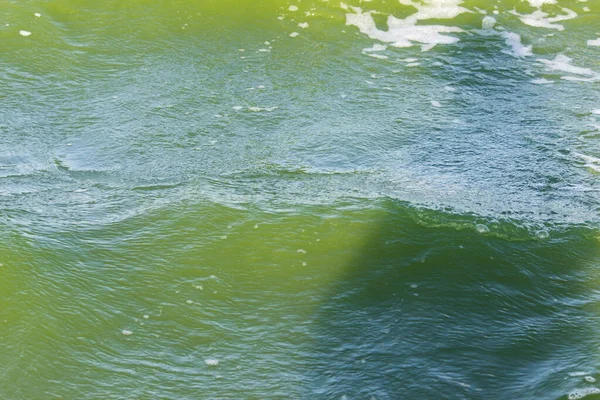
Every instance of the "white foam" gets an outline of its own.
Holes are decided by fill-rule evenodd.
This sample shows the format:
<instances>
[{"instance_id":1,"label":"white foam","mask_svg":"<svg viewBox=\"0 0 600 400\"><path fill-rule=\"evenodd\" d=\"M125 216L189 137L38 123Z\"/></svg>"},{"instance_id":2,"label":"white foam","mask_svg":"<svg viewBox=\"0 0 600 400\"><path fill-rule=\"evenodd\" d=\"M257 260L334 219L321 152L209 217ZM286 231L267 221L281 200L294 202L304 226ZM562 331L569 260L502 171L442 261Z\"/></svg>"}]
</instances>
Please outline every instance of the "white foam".
<instances>
[{"instance_id":1,"label":"white foam","mask_svg":"<svg viewBox=\"0 0 600 400\"><path fill-rule=\"evenodd\" d=\"M576 400L581 399L589 395L596 394L600 394L600 389L593 387L589 388L579 389L577 389L568 394L568 399L571 400Z\"/></svg>"},{"instance_id":2,"label":"white foam","mask_svg":"<svg viewBox=\"0 0 600 400\"><path fill-rule=\"evenodd\" d=\"M500 36L504 37L506 44L510 46L513 51L508 54L518 57L522 57L529 56L533 55L532 50L532 45L526 46L521 43L521 36L512 32L504 31L500 32Z\"/></svg>"},{"instance_id":3,"label":"white foam","mask_svg":"<svg viewBox=\"0 0 600 400\"><path fill-rule=\"evenodd\" d=\"M564 26L560 24L556 24L555 22L558 22L572 19L577 17L577 13L569 9L565 8L561 8L561 10L566 13L563 15L558 15L554 17L549 17L549 14L538 9L531 14L521 14L515 11L511 11L512 14L518 16L521 21L525 24L534 27L538 27L550 29L564 30Z\"/></svg>"},{"instance_id":4,"label":"white foam","mask_svg":"<svg viewBox=\"0 0 600 400\"><path fill-rule=\"evenodd\" d=\"M298 35L299 37L299 33L297 32L291 32L289 36L293 38L297 37Z\"/></svg>"},{"instance_id":5,"label":"white foam","mask_svg":"<svg viewBox=\"0 0 600 400\"><path fill-rule=\"evenodd\" d=\"M434 107L438 108L441 107L441 103L438 101L431 101L431 105Z\"/></svg>"},{"instance_id":6,"label":"white foam","mask_svg":"<svg viewBox=\"0 0 600 400\"><path fill-rule=\"evenodd\" d=\"M422 51L426 51L439 44L453 44L460 40L456 37L446 35L442 33L460 33L465 31L457 27L440 25L417 25L418 21L430 19L451 19L462 13L471 11L459 6L463 0L425 0L421 3L410 0L399 0L401 4L411 6L417 9L417 12L403 19L397 18L391 15L387 19L388 31L378 29L372 16L373 11L363 12L359 7L349 7L342 3L341 7L347 10L352 9L353 13L346 13L346 25L358 27L359 31L372 39L388 43L395 47L411 47L415 42L422 44Z\"/></svg>"},{"instance_id":7,"label":"white foam","mask_svg":"<svg viewBox=\"0 0 600 400\"><path fill-rule=\"evenodd\" d=\"M600 109L594 109L596 110L592 110L592 114L600 115Z\"/></svg>"},{"instance_id":8,"label":"white foam","mask_svg":"<svg viewBox=\"0 0 600 400\"><path fill-rule=\"evenodd\" d=\"M587 43L588 46L600 46L600 38L593 40L588 40Z\"/></svg>"},{"instance_id":9,"label":"white foam","mask_svg":"<svg viewBox=\"0 0 600 400\"><path fill-rule=\"evenodd\" d=\"M378 52L383 51L387 49L387 46L380 44L377 43L372 46L373 47L363 49L363 53Z\"/></svg>"},{"instance_id":10,"label":"white foam","mask_svg":"<svg viewBox=\"0 0 600 400\"><path fill-rule=\"evenodd\" d=\"M540 85L549 84L553 84L554 82L555 81L545 79L543 78L538 78L540 79L535 79L531 81L531 83Z\"/></svg>"},{"instance_id":11,"label":"white foam","mask_svg":"<svg viewBox=\"0 0 600 400\"><path fill-rule=\"evenodd\" d=\"M32 33L28 31L24 30L20 30L19 33L22 36L26 37L31 35Z\"/></svg>"},{"instance_id":12,"label":"white foam","mask_svg":"<svg viewBox=\"0 0 600 400\"><path fill-rule=\"evenodd\" d=\"M206 365L211 366L215 366L219 365L219 361L217 359L209 358L204 361Z\"/></svg>"},{"instance_id":13,"label":"white foam","mask_svg":"<svg viewBox=\"0 0 600 400\"><path fill-rule=\"evenodd\" d=\"M288 10L293 12L298 11L298 7L294 5L290 5L288 9Z\"/></svg>"},{"instance_id":14,"label":"white foam","mask_svg":"<svg viewBox=\"0 0 600 400\"><path fill-rule=\"evenodd\" d=\"M133 334L133 332L129 330L122 330L122 332L121 333L126 336L129 336Z\"/></svg>"},{"instance_id":15,"label":"white foam","mask_svg":"<svg viewBox=\"0 0 600 400\"><path fill-rule=\"evenodd\" d=\"M298 26L299 27L303 29L305 29L309 27L309 24L306 22L302 22L304 23L299 23Z\"/></svg>"},{"instance_id":16,"label":"white foam","mask_svg":"<svg viewBox=\"0 0 600 400\"><path fill-rule=\"evenodd\" d=\"M34 13L34 16L39 18L40 16L41 18L41 14L39 13Z\"/></svg>"},{"instance_id":17,"label":"white foam","mask_svg":"<svg viewBox=\"0 0 600 400\"><path fill-rule=\"evenodd\" d=\"M590 81L600 80L600 74L588 68L578 67L571 64L572 59L569 57L558 53L554 60L538 59L537 60L545 65L547 70L554 71L565 72L577 76L564 76L561 78L567 80Z\"/></svg>"},{"instance_id":18,"label":"white foam","mask_svg":"<svg viewBox=\"0 0 600 400\"><path fill-rule=\"evenodd\" d=\"M532 6L538 8L542 7L545 4L556 4L556 0L527 0L528 3Z\"/></svg>"},{"instance_id":19,"label":"white foam","mask_svg":"<svg viewBox=\"0 0 600 400\"><path fill-rule=\"evenodd\" d=\"M594 157L579 153L572 153L575 155L581 158L586 162L585 165L588 168L600 173L600 158Z\"/></svg>"},{"instance_id":20,"label":"white foam","mask_svg":"<svg viewBox=\"0 0 600 400\"><path fill-rule=\"evenodd\" d=\"M587 382L591 383L595 383L596 381L596 379L594 377L590 376L585 376L585 378L584 378Z\"/></svg>"},{"instance_id":21,"label":"white foam","mask_svg":"<svg viewBox=\"0 0 600 400\"><path fill-rule=\"evenodd\" d=\"M490 16L485 16L482 21L482 29L489 30L493 29L493 28L497 21L496 20L496 19Z\"/></svg>"}]
</instances>

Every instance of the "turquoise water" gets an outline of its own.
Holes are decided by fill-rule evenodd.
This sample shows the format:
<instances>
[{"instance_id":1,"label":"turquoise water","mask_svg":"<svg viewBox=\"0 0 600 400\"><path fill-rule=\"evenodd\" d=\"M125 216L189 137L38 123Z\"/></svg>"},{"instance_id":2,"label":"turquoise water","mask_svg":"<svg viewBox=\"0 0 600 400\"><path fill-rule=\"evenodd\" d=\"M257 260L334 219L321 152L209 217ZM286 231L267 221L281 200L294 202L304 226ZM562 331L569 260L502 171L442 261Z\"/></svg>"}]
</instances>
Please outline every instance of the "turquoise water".
<instances>
[{"instance_id":1,"label":"turquoise water","mask_svg":"<svg viewBox=\"0 0 600 400\"><path fill-rule=\"evenodd\" d=\"M600 184L600 3L596 1L330 1L179 1L175 2L5 1L0 6L0 399L507 399L592 399L600 395L598 272L600 261Z\"/></svg>"}]
</instances>

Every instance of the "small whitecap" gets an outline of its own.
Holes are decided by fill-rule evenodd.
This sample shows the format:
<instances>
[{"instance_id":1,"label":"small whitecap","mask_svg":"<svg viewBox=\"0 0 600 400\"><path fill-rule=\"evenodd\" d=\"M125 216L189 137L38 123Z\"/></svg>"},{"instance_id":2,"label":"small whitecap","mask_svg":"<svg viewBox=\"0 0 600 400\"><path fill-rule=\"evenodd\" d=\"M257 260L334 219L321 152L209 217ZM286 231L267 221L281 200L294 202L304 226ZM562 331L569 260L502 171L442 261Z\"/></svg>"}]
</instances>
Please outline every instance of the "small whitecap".
<instances>
[{"instance_id":1,"label":"small whitecap","mask_svg":"<svg viewBox=\"0 0 600 400\"><path fill-rule=\"evenodd\" d=\"M32 33L28 31L24 30L20 30L19 33L22 36L26 37L31 35Z\"/></svg>"},{"instance_id":2,"label":"small whitecap","mask_svg":"<svg viewBox=\"0 0 600 400\"><path fill-rule=\"evenodd\" d=\"M186 303L189 304L193 304L193 301L191 300L186 300Z\"/></svg>"},{"instance_id":3,"label":"small whitecap","mask_svg":"<svg viewBox=\"0 0 600 400\"><path fill-rule=\"evenodd\" d=\"M278 16L277 19L279 20L283 20L285 18L282 14L282 16Z\"/></svg>"},{"instance_id":4,"label":"small whitecap","mask_svg":"<svg viewBox=\"0 0 600 400\"><path fill-rule=\"evenodd\" d=\"M258 229L259 225L257 224L255 224L253 228L256 229Z\"/></svg>"},{"instance_id":5,"label":"small whitecap","mask_svg":"<svg viewBox=\"0 0 600 400\"><path fill-rule=\"evenodd\" d=\"M304 267L308 265L307 264L306 262L302 262L302 266Z\"/></svg>"},{"instance_id":6,"label":"small whitecap","mask_svg":"<svg viewBox=\"0 0 600 400\"><path fill-rule=\"evenodd\" d=\"M143 316L144 319L149 319L149 315L146 314L144 315Z\"/></svg>"},{"instance_id":7,"label":"small whitecap","mask_svg":"<svg viewBox=\"0 0 600 400\"><path fill-rule=\"evenodd\" d=\"M232 109L236 111L239 111L243 109L243 107L241 106L233 106Z\"/></svg>"},{"instance_id":8,"label":"small whitecap","mask_svg":"<svg viewBox=\"0 0 600 400\"><path fill-rule=\"evenodd\" d=\"M439 107L437 108L441 107L441 103L438 101L431 101L431 105L434 107Z\"/></svg>"},{"instance_id":9,"label":"small whitecap","mask_svg":"<svg viewBox=\"0 0 600 400\"><path fill-rule=\"evenodd\" d=\"M600 115L600 109L594 109L596 110L592 110L592 114L599 115Z\"/></svg>"},{"instance_id":10,"label":"small whitecap","mask_svg":"<svg viewBox=\"0 0 600 400\"><path fill-rule=\"evenodd\" d=\"M293 38L297 37L298 35L299 37L299 33L297 32L291 32L289 36Z\"/></svg>"},{"instance_id":11,"label":"small whitecap","mask_svg":"<svg viewBox=\"0 0 600 400\"><path fill-rule=\"evenodd\" d=\"M411 284L410 287L414 289L418 288L418 285L416 284Z\"/></svg>"},{"instance_id":12,"label":"small whitecap","mask_svg":"<svg viewBox=\"0 0 600 400\"><path fill-rule=\"evenodd\" d=\"M133 334L133 332L129 330L122 330L122 332L121 333L126 336L129 336Z\"/></svg>"},{"instance_id":13,"label":"small whitecap","mask_svg":"<svg viewBox=\"0 0 600 400\"><path fill-rule=\"evenodd\" d=\"M446 86L443 88L447 91L451 92L455 92L456 90L457 89L451 86Z\"/></svg>"},{"instance_id":14,"label":"small whitecap","mask_svg":"<svg viewBox=\"0 0 600 400\"><path fill-rule=\"evenodd\" d=\"M208 358L210 359L205 359L205 364L209 366L215 366L219 365L219 361L218 360L213 358Z\"/></svg>"},{"instance_id":15,"label":"small whitecap","mask_svg":"<svg viewBox=\"0 0 600 400\"><path fill-rule=\"evenodd\" d=\"M39 18L40 16L41 18L41 14L39 13L34 13L34 16Z\"/></svg>"},{"instance_id":16,"label":"small whitecap","mask_svg":"<svg viewBox=\"0 0 600 400\"><path fill-rule=\"evenodd\" d=\"M306 250L302 249L298 249L297 252L299 254L306 254Z\"/></svg>"},{"instance_id":17,"label":"small whitecap","mask_svg":"<svg viewBox=\"0 0 600 400\"><path fill-rule=\"evenodd\" d=\"M301 22L303 23L299 23L298 26L299 27L303 29L305 29L309 27L309 24L306 22Z\"/></svg>"},{"instance_id":18,"label":"small whitecap","mask_svg":"<svg viewBox=\"0 0 600 400\"><path fill-rule=\"evenodd\" d=\"M294 5L290 5L288 8L288 10L293 12L298 11L298 7Z\"/></svg>"},{"instance_id":19,"label":"small whitecap","mask_svg":"<svg viewBox=\"0 0 600 400\"><path fill-rule=\"evenodd\" d=\"M201 285L194 285L194 288L198 290L203 290L203 286Z\"/></svg>"},{"instance_id":20,"label":"small whitecap","mask_svg":"<svg viewBox=\"0 0 600 400\"><path fill-rule=\"evenodd\" d=\"M478 233L483 234L489 233L489 229L486 225L482 224L477 224L475 228Z\"/></svg>"}]
</instances>

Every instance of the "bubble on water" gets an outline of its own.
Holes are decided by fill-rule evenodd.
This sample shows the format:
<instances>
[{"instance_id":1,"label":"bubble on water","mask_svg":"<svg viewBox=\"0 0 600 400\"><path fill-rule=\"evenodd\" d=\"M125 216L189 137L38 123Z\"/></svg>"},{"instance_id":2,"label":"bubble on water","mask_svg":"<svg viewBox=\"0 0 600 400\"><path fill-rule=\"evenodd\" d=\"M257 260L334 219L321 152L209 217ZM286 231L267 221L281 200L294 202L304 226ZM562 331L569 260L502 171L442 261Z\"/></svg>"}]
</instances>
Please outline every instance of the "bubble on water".
<instances>
[{"instance_id":1,"label":"bubble on water","mask_svg":"<svg viewBox=\"0 0 600 400\"><path fill-rule=\"evenodd\" d=\"M133 332L129 330L122 330L122 332L121 333L126 336L129 336L133 334Z\"/></svg>"},{"instance_id":2,"label":"bubble on water","mask_svg":"<svg viewBox=\"0 0 600 400\"><path fill-rule=\"evenodd\" d=\"M26 37L31 35L32 33L28 31L24 30L20 30L19 33L22 36Z\"/></svg>"},{"instance_id":3,"label":"bubble on water","mask_svg":"<svg viewBox=\"0 0 600 400\"><path fill-rule=\"evenodd\" d=\"M306 250L302 249L298 249L297 252L299 254L306 254Z\"/></svg>"},{"instance_id":4,"label":"bubble on water","mask_svg":"<svg viewBox=\"0 0 600 400\"><path fill-rule=\"evenodd\" d=\"M489 229L486 225L482 224L477 224L475 228L478 233L483 234L489 233Z\"/></svg>"},{"instance_id":5,"label":"bubble on water","mask_svg":"<svg viewBox=\"0 0 600 400\"><path fill-rule=\"evenodd\" d=\"M549 233L545 230L541 230L537 232L536 233L536 237L539 239L547 239L549 237Z\"/></svg>"},{"instance_id":6,"label":"bubble on water","mask_svg":"<svg viewBox=\"0 0 600 400\"><path fill-rule=\"evenodd\" d=\"M291 32L289 36L293 38L297 37L298 35L299 37L299 33L297 32Z\"/></svg>"},{"instance_id":7,"label":"bubble on water","mask_svg":"<svg viewBox=\"0 0 600 400\"><path fill-rule=\"evenodd\" d=\"M219 365L219 361L218 360L213 358L208 358L210 359L205 359L205 364L209 366L214 366Z\"/></svg>"},{"instance_id":8,"label":"bubble on water","mask_svg":"<svg viewBox=\"0 0 600 400\"><path fill-rule=\"evenodd\" d=\"M591 388L577 389L568 394L568 399L570 400L574 400L581 399L589 395L596 394L600 394L600 389L593 387Z\"/></svg>"},{"instance_id":9,"label":"bubble on water","mask_svg":"<svg viewBox=\"0 0 600 400\"><path fill-rule=\"evenodd\" d=\"M309 27L309 24L306 22L301 22L303 23L299 23L298 26L299 27L303 29L305 29Z\"/></svg>"},{"instance_id":10,"label":"bubble on water","mask_svg":"<svg viewBox=\"0 0 600 400\"><path fill-rule=\"evenodd\" d=\"M298 11L298 7L294 5L290 5L288 9L290 11L295 12L293 11Z\"/></svg>"},{"instance_id":11,"label":"bubble on water","mask_svg":"<svg viewBox=\"0 0 600 400\"><path fill-rule=\"evenodd\" d=\"M590 376L585 376L585 378L584 378L587 382L594 383L596 382L596 379L594 377Z\"/></svg>"}]
</instances>

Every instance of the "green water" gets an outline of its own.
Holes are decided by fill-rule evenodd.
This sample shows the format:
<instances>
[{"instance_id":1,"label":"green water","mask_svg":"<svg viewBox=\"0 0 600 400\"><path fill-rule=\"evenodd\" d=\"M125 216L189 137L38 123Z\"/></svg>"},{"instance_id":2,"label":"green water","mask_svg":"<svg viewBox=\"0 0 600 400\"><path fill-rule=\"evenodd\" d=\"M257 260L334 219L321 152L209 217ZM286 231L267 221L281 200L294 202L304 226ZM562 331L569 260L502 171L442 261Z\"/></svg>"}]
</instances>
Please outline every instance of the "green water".
<instances>
[{"instance_id":1,"label":"green water","mask_svg":"<svg viewBox=\"0 0 600 400\"><path fill-rule=\"evenodd\" d=\"M591 399L600 396L600 147L600 3L596 1L437 0L311 1L181 1L0 0L0 399Z\"/></svg>"}]
</instances>

